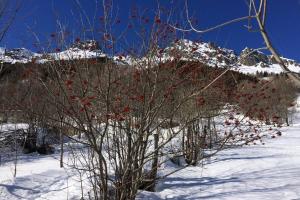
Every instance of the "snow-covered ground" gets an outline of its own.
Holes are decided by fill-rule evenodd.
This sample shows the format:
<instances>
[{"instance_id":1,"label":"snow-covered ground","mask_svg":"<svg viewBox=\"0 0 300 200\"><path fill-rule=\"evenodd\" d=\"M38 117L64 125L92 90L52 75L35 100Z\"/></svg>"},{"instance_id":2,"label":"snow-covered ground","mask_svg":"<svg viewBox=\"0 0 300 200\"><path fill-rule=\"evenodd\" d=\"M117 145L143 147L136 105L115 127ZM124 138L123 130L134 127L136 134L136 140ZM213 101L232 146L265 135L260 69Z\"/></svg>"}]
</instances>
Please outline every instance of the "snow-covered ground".
<instances>
[{"instance_id":1,"label":"snow-covered ground","mask_svg":"<svg viewBox=\"0 0 300 200\"><path fill-rule=\"evenodd\" d=\"M181 171L170 176L161 182L158 187L158 192L153 193L143 192L138 199L147 199L151 200L164 199L174 199L178 200L185 199L195 200L200 199L212 199L219 200L224 199L233 200L257 199L268 200L292 200L300 199L300 124L295 124L294 127L283 129L283 136L269 141L263 146L252 146L226 150L222 152L203 167L189 167Z\"/></svg>"},{"instance_id":2,"label":"snow-covered ground","mask_svg":"<svg viewBox=\"0 0 300 200\"><path fill-rule=\"evenodd\" d=\"M193 167L189 167L173 174L159 183L155 193L143 192L139 195L139 200L145 199L150 200L168 199L181 200L215 199L216 200L226 199L231 200L269 200L300 200L300 119L299 98L297 112L293 118L293 125L290 127L283 127L281 130L283 136L268 140L265 145L261 145L228 149L221 152L215 157L210 160L205 162L203 166ZM164 170L169 172L169 169Z\"/></svg>"},{"instance_id":3,"label":"snow-covered ground","mask_svg":"<svg viewBox=\"0 0 300 200\"><path fill-rule=\"evenodd\" d=\"M17 178L12 178L14 169L13 164L5 164L0 166L0 200L14 200L18 199L31 200L43 200L47 199L50 200L54 199L56 200L79 199L81 191L79 181L73 172L64 168L60 168L59 163L59 155L49 156L42 156L35 154L24 156L20 156L17 167Z\"/></svg>"},{"instance_id":4,"label":"snow-covered ground","mask_svg":"<svg viewBox=\"0 0 300 200\"><path fill-rule=\"evenodd\" d=\"M265 145L261 145L230 149L224 150L215 157L205 163L205 165L196 167L189 167L178 172L159 182L156 192L152 193L148 192L140 192L137 199L142 200L175 199L179 200L188 199L192 200L205 199L232 199L236 200L240 199L287 200L292 200L300 199L300 109L298 112L295 116L293 126L282 128L282 136L277 138L268 140ZM75 172L59 167L59 154L55 154L50 156L42 156L35 154L20 157L17 170L17 177L13 179L13 167L12 163L5 163L0 166L0 200L14 200L19 199L32 200L53 199L57 200L76 199L80 199L80 184ZM161 174L177 167L167 163L168 168L163 170Z\"/></svg>"}]
</instances>

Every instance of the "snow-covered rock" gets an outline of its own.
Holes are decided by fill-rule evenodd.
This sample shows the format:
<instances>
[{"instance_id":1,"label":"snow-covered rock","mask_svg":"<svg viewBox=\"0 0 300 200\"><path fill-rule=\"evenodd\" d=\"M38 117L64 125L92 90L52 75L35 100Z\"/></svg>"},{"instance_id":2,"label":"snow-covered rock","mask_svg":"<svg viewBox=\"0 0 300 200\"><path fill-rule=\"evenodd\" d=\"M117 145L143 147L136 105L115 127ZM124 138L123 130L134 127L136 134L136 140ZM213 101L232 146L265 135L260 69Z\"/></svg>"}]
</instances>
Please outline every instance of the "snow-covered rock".
<instances>
[{"instance_id":1,"label":"snow-covered rock","mask_svg":"<svg viewBox=\"0 0 300 200\"><path fill-rule=\"evenodd\" d=\"M106 56L99 48L99 43L94 40L86 40L88 41L81 42L79 41L74 43L70 48L63 51L58 52L54 53L50 53L49 56L55 60L63 60L82 59L97 58L102 57L106 57Z\"/></svg>"},{"instance_id":2,"label":"snow-covered rock","mask_svg":"<svg viewBox=\"0 0 300 200\"><path fill-rule=\"evenodd\" d=\"M270 64L270 61L268 56L259 51L249 48L246 47L241 53L239 57L239 60L240 64L248 66L251 66L256 65L260 63L263 63L267 65Z\"/></svg>"},{"instance_id":3,"label":"snow-covered rock","mask_svg":"<svg viewBox=\"0 0 300 200\"><path fill-rule=\"evenodd\" d=\"M33 52L27 49L23 48L18 48L10 49L0 48L0 62L3 63L12 63L10 64L19 63L27 63L32 61L32 59L40 57L42 55Z\"/></svg>"},{"instance_id":4,"label":"snow-covered rock","mask_svg":"<svg viewBox=\"0 0 300 200\"><path fill-rule=\"evenodd\" d=\"M131 55L123 55L111 56L106 54L101 50L100 50L98 42L94 40L81 41L77 41L67 49L63 50L56 49L58 50L53 53L38 54L24 48L13 49L11 50L3 48L0 48L0 62L5 63L25 63L30 62L33 60L38 63L43 63L55 60L63 60L99 58L107 57L122 65L135 65L148 66L144 64L157 64L174 60L198 61L213 67L229 68L244 73L256 74L258 72L276 73L274 74L284 72L272 56L264 54L264 53L250 48L246 48L238 55L232 50L220 47L213 43L201 42L196 42L184 39L174 42L165 48L150 52L145 57L135 57ZM300 72L300 65L295 60L284 58L282 58L289 69L295 72Z\"/></svg>"},{"instance_id":5,"label":"snow-covered rock","mask_svg":"<svg viewBox=\"0 0 300 200\"><path fill-rule=\"evenodd\" d=\"M100 50L97 42L93 40L89 40L84 42L78 42L74 43L71 47L65 50L61 51L60 50L54 53L47 53L41 54L35 53L27 49L23 48L17 48L9 50L10 49L0 48L0 63L8 63L12 64L19 63L26 63L34 61L38 63L43 63L48 62L54 60L62 60L81 59L98 58L107 56Z\"/></svg>"},{"instance_id":6,"label":"snow-covered rock","mask_svg":"<svg viewBox=\"0 0 300 200\"><path fill-rule=\"evenodd\" d=\"M171 47L166 48L165 51L166 52L164 56L170 58L176 56L180 56L181 59L197 61L201 61L210 66L216 66L225 67L229 65L233 64L237 61L237 57L234 52L233 50L228 49L219 47L216 45L212 43L198 42L194 42L187 40L180 40L172 44Z\"/></svg>"}]
</instances>

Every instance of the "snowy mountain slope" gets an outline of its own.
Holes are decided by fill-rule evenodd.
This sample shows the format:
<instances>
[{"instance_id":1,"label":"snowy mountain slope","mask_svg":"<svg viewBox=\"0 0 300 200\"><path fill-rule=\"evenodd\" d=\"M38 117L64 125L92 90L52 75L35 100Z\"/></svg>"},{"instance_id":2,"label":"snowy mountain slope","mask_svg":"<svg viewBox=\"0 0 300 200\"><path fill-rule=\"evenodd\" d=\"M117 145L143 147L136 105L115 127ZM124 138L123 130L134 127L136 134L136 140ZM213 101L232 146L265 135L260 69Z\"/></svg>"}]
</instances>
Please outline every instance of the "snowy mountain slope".
<instances>
[{"instance_id":1,"label":"snowy mountain slope","mask_svg":"<svg viewBox=\"0 0 300 200\"><path fill-rule=\"evenodd\" d=\"M163 53L162 58L163 56L163 60L174 59L175 55L180 57L180 59L186 60L201 61L205 63L210 66L214 66L225 67L231 65L233 65L237 60L238 59L233 50L225 49L227 48L222 48L217 46L212 43L198 42L194 42L187 40L179 40L171 45L171 46L166 48Z\"/></svg>"},{"instance_id":2,"label":"snowy mountain slope","mask_svg":"<svg viewBox=\"0 0 300 200\"><path fill-rule=\"evenodd\" d=\"M106 57L106 56L99 48L99 46L97 42L93 40L86 40L88 41L81 42L77 42L70 47L69 49L62 51L54 53L49 53L48 56L53 59L56 60L63 60L82 59L93 58Z\"/></svg>"},{"instance_id":3,"label":"snowy mountain slope","mask_svg":"<svg viewBox=\"0 0 300 200\"><path fill-rule=\"evenodd\" d=\"M278 74L284 72L279 64L271 64L266 67L262 64L264 63L259 63L256 65L252 66L240 65L236 67L233 67L232 69L239 72L247 74L254 74L258 72L263 73L263 72L270 73ZM296 64L289 64L288 67L291 71L295 72L300 73L300 67Z\"/></svg>"},{"instance_id":4,"label":"snowy mountain slope","mask_svg":"<svg viewBox=\"0 0 300 200\"><path fill-rule=\"evenodd\" d=\"M4 48L0 48L0 63L6 63L10 64L21 63L27 63L33 61L37 63L43 63L48 62L54 60L63 60L82 59L97 58L106 57L106 55L100 50L96 41L92 40L88 40L83 42L77 42L67 49L62 51L58 49L53 53L47 53L41 54L35 53L27 49L23 48L12 49L10 50Z\"/></svg>"},{"instance_id":5,"label":"snowy mountain slope","mask_svg":"<svg viewBox=\"0 0 300 200\"><path fill-rule=\"evenodd\" d=\"M232 50L220 47L212 43L200 42L195 42L188 40L179 40L173 43L168 47L158 50L150 56L143 57L139 59L128 56L119 57L115 57L115 60L122 61L121 64L136 65L142 65L149 62L157 64L163 62L171 61L176 59L178 60L195 61L199 61L213 67L230 68L233 70L248 74L255 74L258 72L264 72L277 74L283 72L279 64L276 63L272 56L266 55L262 52L247 47L238 55ZM290 70L296 72L300 72L300 64L293 60L285 58L282 58Z\"/></svg>"},{"instance_id":6,"label":"snowy mountain slope","mask_svg":"<svg viewBox=\"0 0 300 200\"><path fill-rule=\"evenodd\" d=\"M7 63L25 63L30 62L33 60L38 63L42 63L54 60L62 60L83 59L108 57L120 64L131 65L137 64L138 65L151 62L157 64L161 62L167 62L175 59L195 61L199 61L208 65L209 66L227 68L229 67L234 70L244 73L254 74L258 72L276 73L281 73L282 71L281 67L276 63L272 56L263 54L265 53L247 47L238 55L232 50L220 47L212 43L200 42L195 42L183 39L172 43L171 45L163 49L159 49L150 56L135 58L129 55L115 56L111 57L101 51L97 42L93 40L89 40L81 42L79 41L70 46L70 48L62 51L57 48L57 52L52 53L40 54L34 53L24 48L8 50L0 47L0 62ZM291 59L283 58L284 61L291 71L300 72L300 64Z\"/></svg>"},{"instance_id":7,"label":"snowy mountain slope","mask_svg":"<svg viewBox=\"0 0 300 200\"><path fill-rule=\"evenodd\" d=\"M38 54L31 51L27 49L23 48L19 48L8 50L4 48L0 48L0 62L3 63L9 63L13 64L18 63L26 63L31 62L33 58L36 58L41 57L41 54Z\"/></svg>"},{"instance_id":8,"label":"snowy mountain slope","mask_svg":"<svg viewBox=\"0 0 300 200\"><path fill-rule=\"evenodd\" d=\"M67 50L55 53L50 53L49 56L55 60L72 60L74 59L79 60L77 59L93 58L106 57L106 55L101 52L103 51L97 50L92 50L94 51L80 49L78 48L69 48L71 49L67 49Z\"/></svg>"},{"instance_id":9,"label":"snowy mountain slope","mask_svg":"<svg viewBox=\"0 0 300 200\"><path fill-rule=\"evenodd\" d=\"M168 60L172 60L178 57L182 60L200 61L210 66L214 66L224 68L230 67L233 71L234 70L238 71L242 73L256 74L258 72L264 72L277 74L283 72L280 66L275 61L272 56L265 54L257 50L252 49L247 47L238 55L232 50L224 48L219 47L212 43L198 42L194 42L187 40L179 40L169 47L163 50L162 53L158 53L156 60L160 62L165 62ZM300 65L296 61L286 58L282 58L287 66L290 70L296 72L300 72Z\"/></svg>"}]
</instances>

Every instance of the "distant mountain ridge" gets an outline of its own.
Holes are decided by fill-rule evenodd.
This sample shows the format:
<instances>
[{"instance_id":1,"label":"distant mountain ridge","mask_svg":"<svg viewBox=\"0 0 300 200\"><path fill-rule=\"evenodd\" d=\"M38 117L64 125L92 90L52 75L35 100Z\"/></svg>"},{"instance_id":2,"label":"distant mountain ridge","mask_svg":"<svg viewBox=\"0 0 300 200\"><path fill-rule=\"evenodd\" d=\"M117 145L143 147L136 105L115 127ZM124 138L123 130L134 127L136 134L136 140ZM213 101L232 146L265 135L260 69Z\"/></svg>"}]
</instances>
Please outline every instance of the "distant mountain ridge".
<instances>
[{"instance_id":1,"label":"distant mountain ridge","mask_svg":"<svg viewBox=\"0 0 300 200\"><path fill-rule=\"evenodd\" d=\"M171 45L154 53L154 55L150 56L151 62L157 63L170 61L176 59L194 61L198 61L208 65L209 66L226 68L230 67L233 70L239 71L243 73L255 73L259 72L278 73L282 72L282 70L273 57L262 52L247 47L238 55L233 50L221 47L209 42L195 42L183 39L172 43ZM100 50L98 42L91 40L85 41L78 41L65 50L61 50L57 49L56 52L43 54L39 53L35 53L27 49L23 48L8 49L0 48L0 62L9 64L20 63L26 63L30 62L43 63L55 60L89 59L94 58L110 58L121 64L132 65L141 62L149 62L149 58L144 57L140 58L134 58L129 55L111 57ZM291 59L283 58L284 61L291 71L300 72L300 64Z\"/></svg>"}]
</instances>

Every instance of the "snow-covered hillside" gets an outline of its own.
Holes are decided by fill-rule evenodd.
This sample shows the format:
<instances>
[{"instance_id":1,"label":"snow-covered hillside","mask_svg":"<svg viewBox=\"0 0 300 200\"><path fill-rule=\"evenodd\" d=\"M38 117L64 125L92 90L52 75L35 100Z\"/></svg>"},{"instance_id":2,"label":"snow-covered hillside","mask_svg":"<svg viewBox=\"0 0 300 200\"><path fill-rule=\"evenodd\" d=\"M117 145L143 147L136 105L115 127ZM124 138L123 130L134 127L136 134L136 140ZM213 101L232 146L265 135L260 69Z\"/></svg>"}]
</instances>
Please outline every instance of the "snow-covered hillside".
<instances>
[{"instance_id":1,"label":"snow-covered hillside","mask_svg":"<svg viewBox=\"0 0 300 200\"><path fill-rule=\"evenodd\" d=\"M268 140L265 145L261 145L229 149L223 151L210 160L206 160L204 166L188 167L160 181L157 187L157 192L140 192L137 198L139 200L149 200L172 199L176 200L191 199L189 200L201 199L256 200L285 200L300 199L300 112L299 105L300 101L298 100L297 112L294 117L292 127L283 127L281 130L283 136ZM0 169L0 199L15 200L23 199L28 200L57 199L55 200L80 199L80 184L78 174L67 167L63 168L59 168L59 151L55 154L50 156L43 156L35 154L19 156L17 175L16 179L12 177L13 171L13 163L9 162L2 162ZM167 162L162 169L161 175L178 167ZM66 153L66 162L68 157Z\"/></svg>"},{"instance_id":2,"label":"snow-covered hillside","mask_svg":"<svg viewBox=\"0 0 300 200\"><path fill-rule=\"evenodd\" d=\"M106 55L100 50L97 42L93 40L88 40L83 42L77 42L70 47L64 50L56 49L56 51L52 53L35 53L25 48L11 49L0 48L0 63L6 63L10 64L21 63L26 63L30 62L43 63L55 60L65 60L82 59L97 58L106 57Z\"/></svg>"},{"instance_id":3,"label":"snow-covered hillside","mask_svg":"<svg viewBox=\"0 0 300 200\"><path fill-rule=\"evenodd\" d=\"M38 58L42 56L41 54L35 53L27 49L23 48L10 49L10 50L4 48L0 48L0 62L3 63L12 63L10 64L19 63L26 63L31 62L33 58Z\"/></svg>"},{"instance_id":4,"label":"snow-covered hillside","mask_svg":"<svg viewBox=\"0 0 300 200\"><path fill-rule=\"evenodd\" d=\"M89 41L82 42L78 42L74 44L69 48L63 51L59 51L55 53L51 53L47 55L51 58L49 59L60 60L68 60L79 59L92 58L106 57L106 55L100 50L97 42L93 40L87 40Z\"/></svg>"},{"instance_id":5,"label":"snow-covered hillside","mask_svg":"<svg viewBox=\"0 0 300 200\"><path fill-rule=\"evenodd\" d=\"M54 60L62 60L83 59L108 57L121 64L131 65L134 64L139 64L150 61L157 64L161 62L167 62L175 59L195 61L199 61L213 67L232 68L230 69L245 73L254 74L258 72L276 73L281 73L282 69L270 55L266 55L260 51L249 48L246 47L239 55L232 50L220 47L212 43L202 42L196 42L184 39L172 43L171 45L163 49L158 50L150 56L138 58L134 58L130 55L114 56L112 57L100 50L99 45L96 41L92 40L82 41L84 42L79 41L64 50L56 49L57 52L40 54L32 52L23 48L8 50L10 49L0 48L0 62L5 63L22 63L33 62L42 63ZM290 70L296 72L300 72L300 65L294 60L283 58L284 61Z\"/></svg>"}]
</instances>

